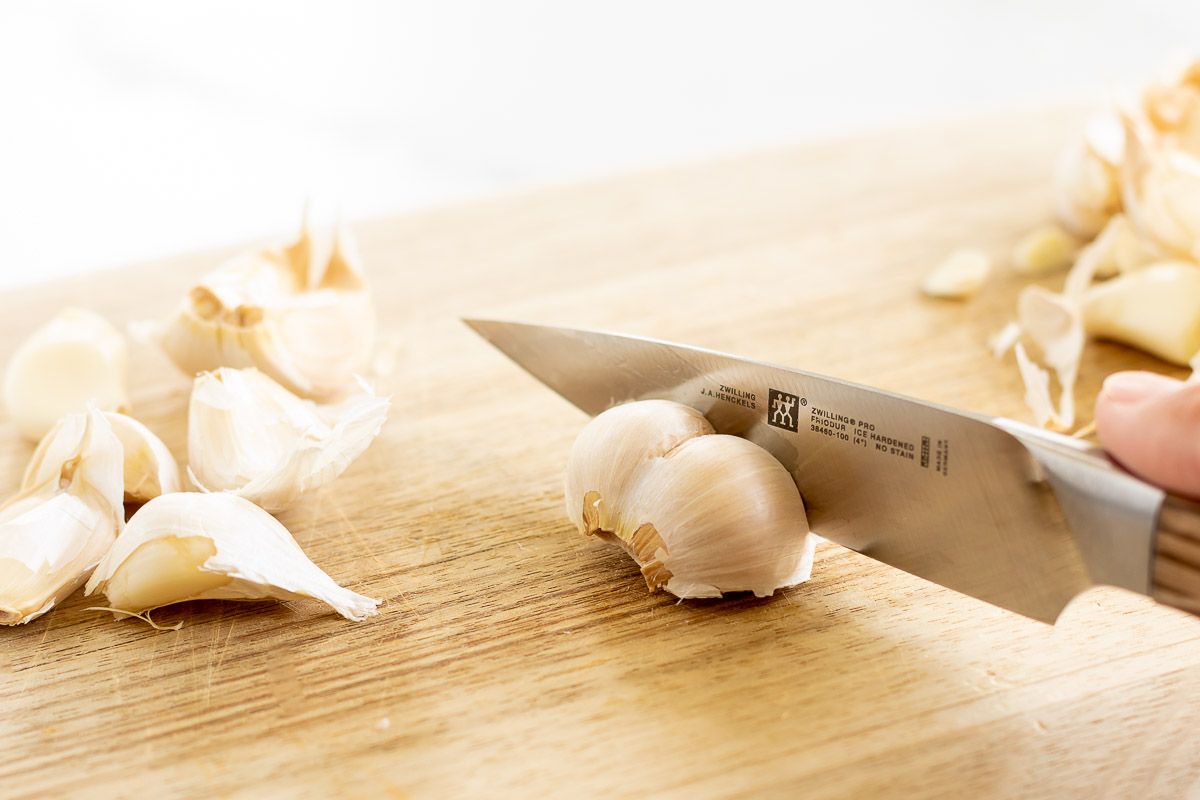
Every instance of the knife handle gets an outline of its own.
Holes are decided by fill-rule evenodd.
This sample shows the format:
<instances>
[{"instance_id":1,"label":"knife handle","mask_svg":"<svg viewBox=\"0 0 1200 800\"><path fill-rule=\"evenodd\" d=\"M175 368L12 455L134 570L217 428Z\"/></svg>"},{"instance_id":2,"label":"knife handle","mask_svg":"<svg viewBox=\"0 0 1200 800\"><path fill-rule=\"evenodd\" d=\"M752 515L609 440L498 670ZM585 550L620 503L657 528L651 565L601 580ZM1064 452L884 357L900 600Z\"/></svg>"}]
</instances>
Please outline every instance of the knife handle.
<instances>
[{"instance_id":1,"label":"knife handle","mask_svg":"<svg viewBox=\"0 0 1200 800\"><path fill-rule=\"evenodd\" d=\"M1159 602L1200 616L1200 503L1168 494L1164 500L1160 511L1155 542L1152 581L1152 597Z\"/></svg>"}]
</instances>

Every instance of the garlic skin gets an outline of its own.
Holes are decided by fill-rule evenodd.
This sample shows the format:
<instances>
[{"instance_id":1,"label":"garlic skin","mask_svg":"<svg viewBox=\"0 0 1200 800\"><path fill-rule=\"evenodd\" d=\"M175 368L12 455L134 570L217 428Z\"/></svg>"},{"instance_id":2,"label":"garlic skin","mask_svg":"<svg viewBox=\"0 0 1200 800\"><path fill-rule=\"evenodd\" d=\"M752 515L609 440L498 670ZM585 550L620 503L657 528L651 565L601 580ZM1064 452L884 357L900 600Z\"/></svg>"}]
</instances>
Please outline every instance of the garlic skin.
<instances>
[{"instance_id":1,"label":"garlic skin","mask_svg":"<svg viewBox=\"0 0 1200 800\"><path fill-rule=\"evenodd\" d=\"M976 294L983 285L991 269L991 261L987 254L982 251L974 249L961 249L953 252L926 275L921 285L922 292L931 297L946 299L966 299Z\"/></svg>"},{"instance_id":2,"label":"garlic skin","mask_svg":"<svg viewBox=\"0 0 1200 800\"><path fill-rule=\"evenodd\" d=\"M341 225L336 228L328 248L312 229L306 216L299 239L289 246L269 248L237 256L193 286L174 316L160 332L161 345L178 367L190 375L223 367L257 367L296 394L315 399L332 399L351 384L353 375L366 369L374 338L376 317L352 241Z\"/></svg>"},{"instance_id":3,"label":"garlic skin","mask_svg":"<svg viewBox=\"0 0 1200 800\"><path fill-rule=\"evenodd\" d=\"M1017 363L1026 391L1025 399L1039 425L1063 431L1073 428L1075 417L1074 388L1086 339L1078 301L1068 295L1054 293L1038 286L1028 286L1018 297L1018 322L1021 341L1014 343ZM1027 346L1033 349L1041 364L1054 371L1060 388L1059 402L1055 404L1051 397L1049 372L1029 355Z\"/></svg>"},{"instance_id":4,"label":"garlic skin","mask_svg":"<svg viewBox=\"0 0 1200 800\"><path fill-rule=\"evenodd\" d=\"M40 442L26 470L19 493L0 508L0 625L26 624L47 611L81 585L117 537L124 521L122 447L103 414L95 409L64 417Z\"/></svg>"},{"instance_id":5,"label":"garlic skin","mask_svg":"<svg viewBox=\"0 0 1200 800\"><path fill-rule=\"evenodd\" d=\"M1177 365L1185 366L1200 350L1200 266L1185 262L1167 262L1154 265L1093 286L1084 297L1082 309L1085 328L1091 335L1131 345Z\"/></svg>"},{"instance_id":6,"label":"garlic skin","mask_svg":"<svg viewBox=\"0 0 1200 800\"><path fill-rule=\"evenodd\" d=\"M258 370L222 368L196 377L189 406L188 439L189 474L194 484L206 492L228 490L276 513L290 506L300 495L333 481L370 445L386 421L390 400L377 396L363 383L362 392L332 406L320 406L299 398Z\"/></svg>"},{"instance_id":7,"label":"garlic skin","mask_svg":"<svg viewBox=\"0 0 1200 800\"><path fill-rule=\"evenodd\" d=\"M29 440L39 440L63 415L85 411L90 402L102 411L128 410L127 380L128 348L124 337L100 315L84 309L66 308L33 333L15 352L6 369L3 386L4 405L20 433Z\"/></svg>"},{"instance_id":8,"label":"garlic skin","mask_svg":"<svg viewBox=\"0 0 1200 800\"><path fill-rule=\"evenodd\" d=\"M1144 236L1169 256L1200 262L1200 158L1183 151L1165 147L1161 142L1151 141L1132 121L1126 120L1126 154L1122 174L1122 184L1126 213L1133 224Z\"/></svg>"},{"instance_id":9,"label":"garlic skin","mask_svg":"<svg viewBox=\"0 0 1200 800\"><path fill-rule=\"evenodd\" d=\"M1123 144L1121 124L1113 117L1103 117L1090 121L1081 140L1071 144L1061 155L1054 174L1055 204L1059 219L1072 234L1083 239L1090 239L1100 231L1112 215L1120 210L1122 201L1119 180Z\"/></svg>"},{"instance_id":10,"label":"garlic skin","mask_svg":"<svg viewBox=\"0 0 1200 800\"><path fill-rule=\"evenodd\" d=\"M182 492L158 496L136 512L87 582L85 595L103 591L112 609L132 615L179 602L202 599L250 600L269 599L314 599L322 601L346 618L358 622L376 613L378 601L343 588L307 558L288 530L268 513L252 503L235 495Z\"/></svg>"},{"instance_id":11,"label":"garlic skin","mask_svg":"<svg viewBox=\"0 0 1200 800\"><path fill-rule=\"evenodd\" d=\"M1157 136L1179 149L1200 155L1200 58L1183 65L1170 79L1152 84L1145 89L1142 96L1142 110L1147 121Z\"/></svg>"},{"instance_id":12,"label":"garlic skin","mask_svg":"<svg viewBox=\"0 0 1200 800\"><path fill-rule=\"evenodd\" d=\"M105 417L122 446L124 456L124 499L133 503L143 503L162 494L182 491L180 472L174 458L162 440L139 421L123 414L108 412Z\"/></svg>"},{"instance_id":13,"label":"garlic skin","mask_svg":"<svg viewBox=\"0 0 1200 800\"><path fill-rule=\"evenodd\" d=\"M700 411L666 400L648 400L616 406L597 416L581 431L572 448L566 472L565 491L568 516L582 533L595 535L626 550L636 560L651 591L661 588L681 598L719 597L726 592L750 591L761 598L810 578L816 539L809 532L803 502L790 474L767 450L739 437L716 434Z\"/></svg>"}]
</instances>

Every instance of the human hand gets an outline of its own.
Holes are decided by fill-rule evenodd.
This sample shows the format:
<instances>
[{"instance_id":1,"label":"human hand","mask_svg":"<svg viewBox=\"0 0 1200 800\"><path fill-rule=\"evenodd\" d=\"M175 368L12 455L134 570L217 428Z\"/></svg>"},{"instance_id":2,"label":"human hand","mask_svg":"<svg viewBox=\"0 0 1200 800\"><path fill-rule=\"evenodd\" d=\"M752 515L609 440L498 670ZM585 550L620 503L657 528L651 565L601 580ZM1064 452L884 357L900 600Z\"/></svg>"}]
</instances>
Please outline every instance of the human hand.
<instances>
[{"instance_id":1,"label":"human hand","mask_svg":"<svg viewBox=\"0 0 1200 800\"><path fill-rule=\"evenodd\" d=\"M1115 373L1106 379L1096 402L1095 417L1100 442L1113 458L1133 473L1161 487L1185 496L1200 497L1200 384L1189 384L1150 372L1131 371Z\"/></svg>"}]
</instances>

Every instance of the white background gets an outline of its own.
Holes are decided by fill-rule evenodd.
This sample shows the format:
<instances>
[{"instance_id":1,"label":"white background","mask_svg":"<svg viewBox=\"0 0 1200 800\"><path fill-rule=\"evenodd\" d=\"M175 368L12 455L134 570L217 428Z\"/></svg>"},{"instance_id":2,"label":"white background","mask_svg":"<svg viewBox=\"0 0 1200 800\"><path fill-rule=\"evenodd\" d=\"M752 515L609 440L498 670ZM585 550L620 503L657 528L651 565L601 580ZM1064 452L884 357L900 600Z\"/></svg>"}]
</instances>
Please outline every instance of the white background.
<instances>
[{"instance_id":1,"label":"white background","mask_svg":"<svg viewBox=\"0 0 1200 800\"><path fill-rule=\"evenodd\" d=\"M0 286L292 230L307 194L337 202L352 219L499 191L775 144L1013 106L1103 101L1112 84L1136 82L1199 43L1200 3L1087 0L839 2L541 2L316 3L274 2L0 2Z\"/></svg>"}]
</instances>

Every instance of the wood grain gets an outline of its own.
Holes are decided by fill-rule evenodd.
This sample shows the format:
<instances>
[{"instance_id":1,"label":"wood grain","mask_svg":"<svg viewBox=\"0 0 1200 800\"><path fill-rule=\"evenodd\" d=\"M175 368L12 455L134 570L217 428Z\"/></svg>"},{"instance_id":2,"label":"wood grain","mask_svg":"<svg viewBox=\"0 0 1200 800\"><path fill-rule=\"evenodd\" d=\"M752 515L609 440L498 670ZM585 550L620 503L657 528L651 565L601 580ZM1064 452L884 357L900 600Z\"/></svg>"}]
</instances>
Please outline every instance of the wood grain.
<instances>
[{"instance_id":1,"label":"wood grain","mask_svg":"<svg viewBox=\"0 0 1200 800\"><path fill-rule=\"evenodd\" d=\"M1048 177L1055 152L1078 125L1078 115L1030 113L787 149L356 225L381 309L383 388L394 396L394 412L380 439L342 478L281 517L318 564L354 590L387 599L379 617L352 625L315 603L198 603L160 612L161 622L185 621L174 633L92 612L80 596L26 627L0 630L0 795L7 797L814 797L1180 797L1200 781L1200 622L1116 589L1078 597L1054 628L976 602L831 545L821 548L812 582L765 600L679 603L647 592L635 564L616 550L574 533L564 516L560 482L566 453L584 418L469 333L457 317L473 315L599 327L678 340L824 372L972 410L1025 418L1016 368L985 356L985 340L1010 314L1020 281L1003 266L976 300L961 304L923 300L914 290L924 272L954 246L981 246L1003 257L1022 232L1049 217ZM33 326L64 304L83 304L122 322L165 313L194 278L231 252L190 255L0 295L0 361ZM181 455L188 382L155 352L136 349L135 412ZM1084 363L1080 406L1087 410L1103 374L1122 367L1168 368L1128 349L1097 344ZM14 486L31 449L0 422L0 486Z\"/></svg>"}]
</instances>

